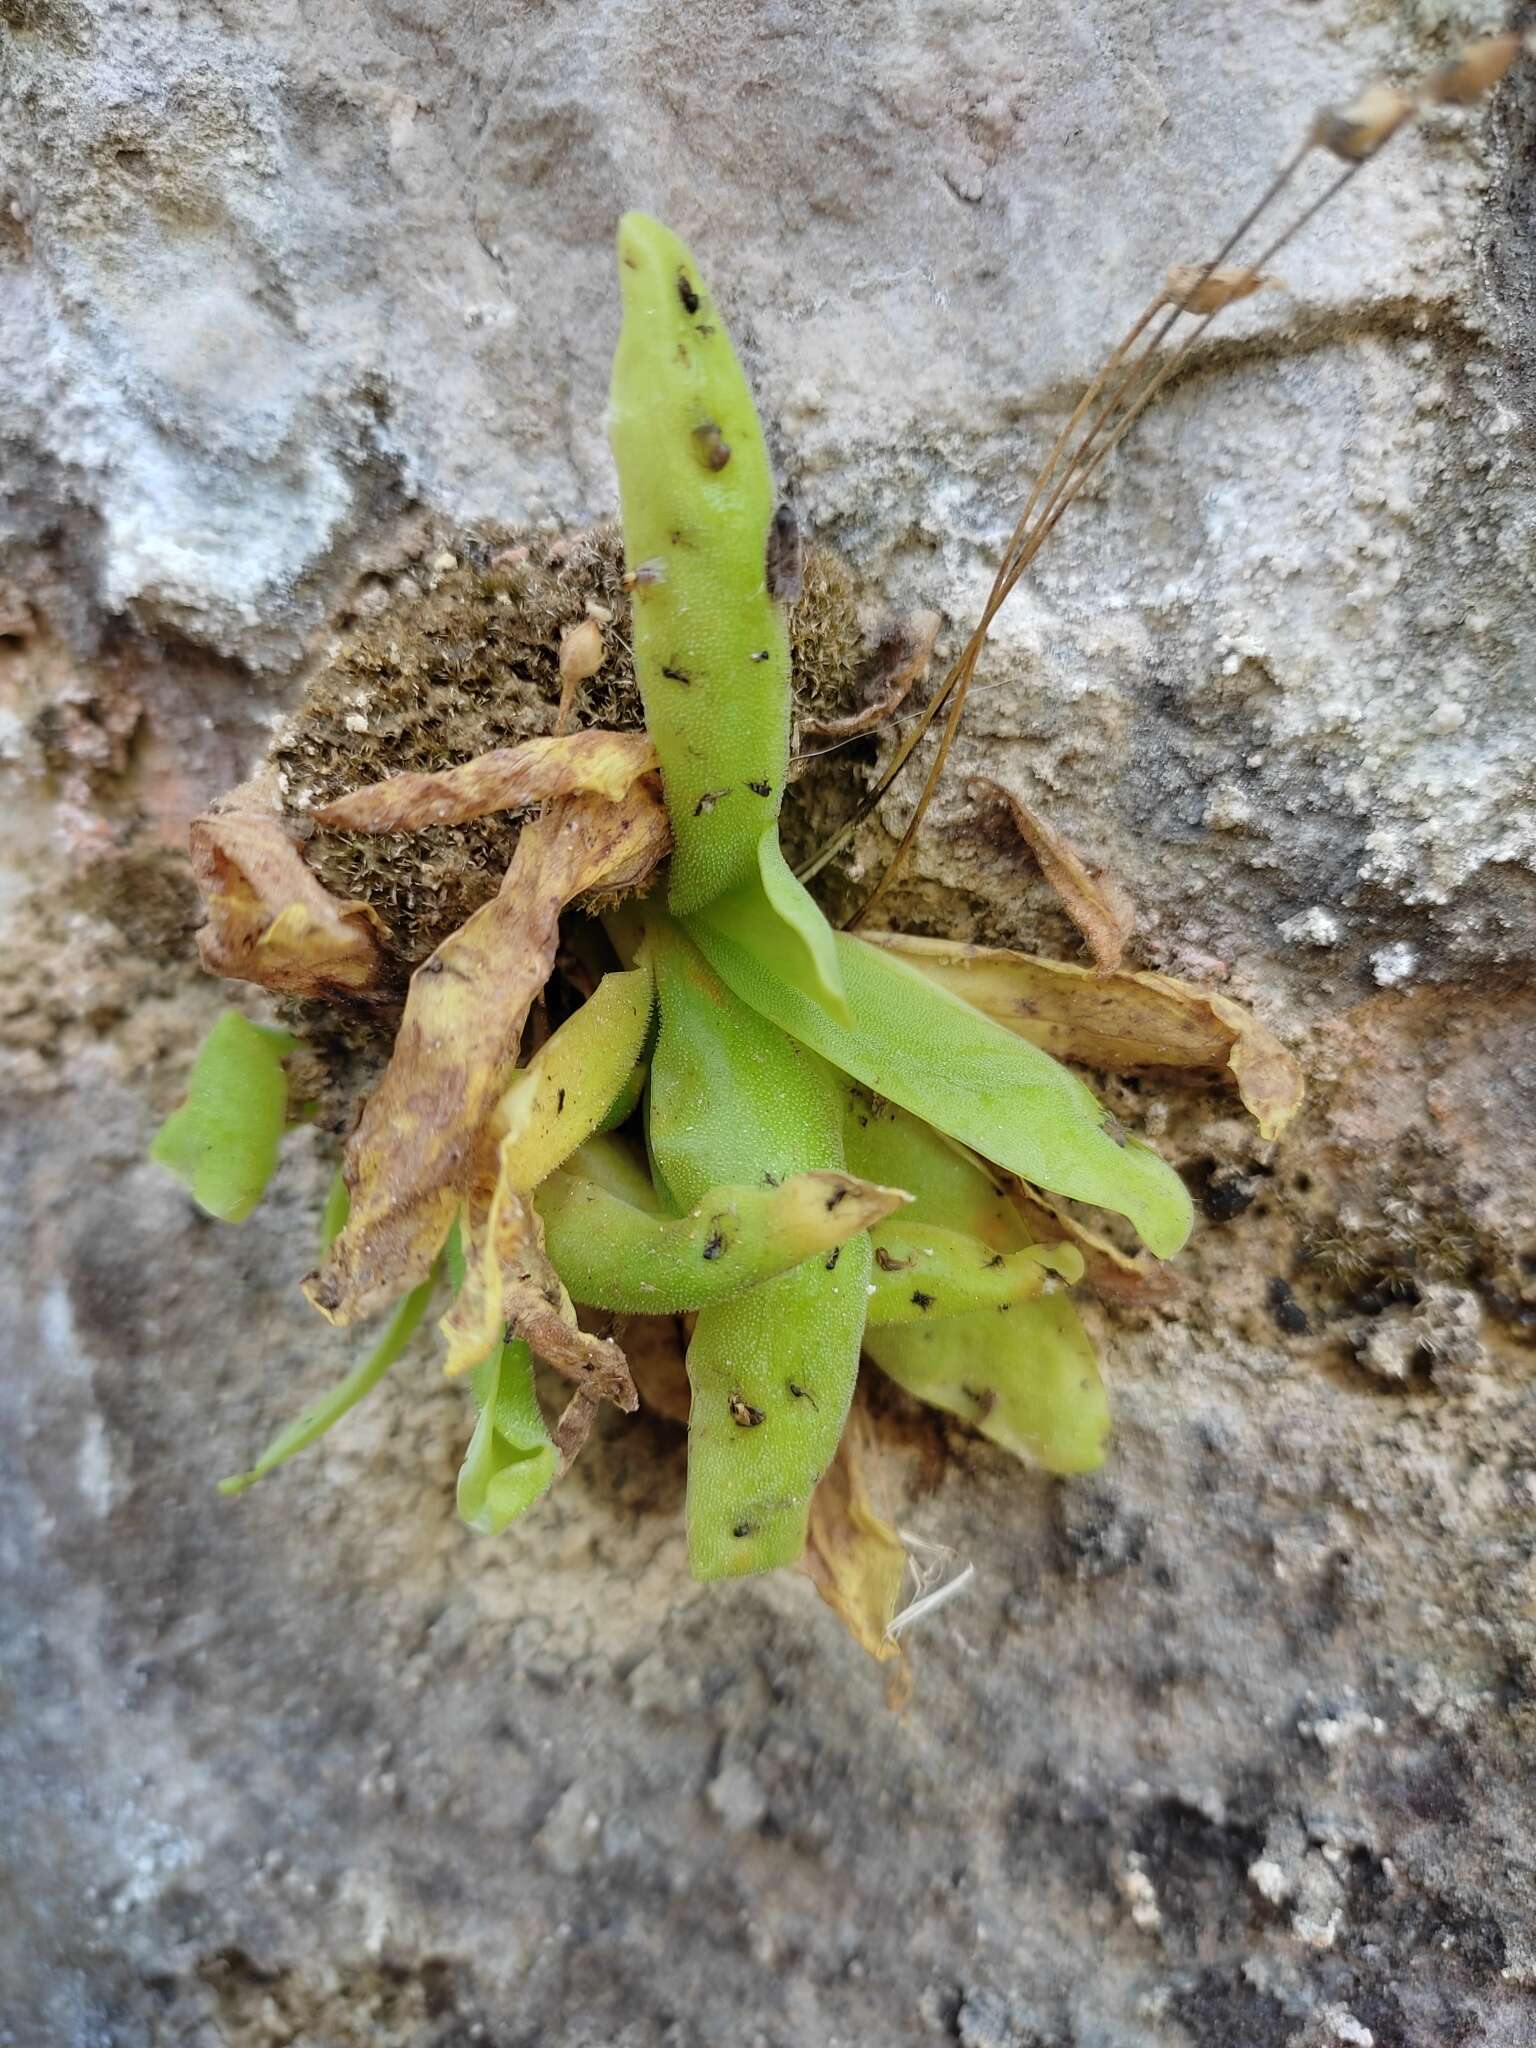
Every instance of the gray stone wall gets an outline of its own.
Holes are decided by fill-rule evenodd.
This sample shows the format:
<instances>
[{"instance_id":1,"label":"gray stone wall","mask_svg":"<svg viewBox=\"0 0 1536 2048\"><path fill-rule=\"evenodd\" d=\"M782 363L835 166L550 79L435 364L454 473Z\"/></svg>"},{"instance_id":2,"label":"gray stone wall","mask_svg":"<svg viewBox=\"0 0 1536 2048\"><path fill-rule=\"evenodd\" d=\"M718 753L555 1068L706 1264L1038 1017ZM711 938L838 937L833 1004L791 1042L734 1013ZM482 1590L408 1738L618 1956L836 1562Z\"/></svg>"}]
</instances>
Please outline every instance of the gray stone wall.
<instances>
[{"instance_id":1,"label":"gray stone wall","mask_svg":"<svg viewBox=\"0 0 1536 2048\"><path fill-rule=\"evenodd\" d=\"M892 916L924 929L1074 952L1039 878L973 811L966 771L982 767L1043 808L1137 900L1141 963L1220 982L1287 1032L1314 1088L1307 1121L1272 1154L1221 1093L1169 1084L1114 1098L1188 1171L1208 1214L1167 1305L1093 1310L1119 1417L1105 1473L1065 1486L896 1406L901 1525L977 1566L971 1589L913 1636L915 1695L902 1715L800 1580L694 1589L682 1559L680 1440L651 1420L606 1431L540 1514L488 1547L452 1516L464 1405L421 1347L322 1448L235 1504L210 1487L352 1357L295 1293L328 1162L314 1133L290 1145L273 1199L237 1232L206 1223L141 1157L222 994L196 978L175 850L197 805L247 770L335 621L424 542L476 521L581 523L614 505L603 429L616 212L647 205L690 236L740 336L785 480L878 612L925 603L968 625L1035 460L1167 263L1204 257L1323 102L1430 65L1495 11L1434 0L1042 5L1016 0L462 1L0 0L0 724L5 1193L1 1764L10 1888L0 1926L3 2043L801 2048L956 2041L970 2048L1527 2047L1536 2040L1536 1390L1532 1390L1536 661L1532 560L1532 76L1400 139L1278 264L1285 285L1234 312L1074 513L1000 622L955 764Z\"/></svg>"}]
</instances>

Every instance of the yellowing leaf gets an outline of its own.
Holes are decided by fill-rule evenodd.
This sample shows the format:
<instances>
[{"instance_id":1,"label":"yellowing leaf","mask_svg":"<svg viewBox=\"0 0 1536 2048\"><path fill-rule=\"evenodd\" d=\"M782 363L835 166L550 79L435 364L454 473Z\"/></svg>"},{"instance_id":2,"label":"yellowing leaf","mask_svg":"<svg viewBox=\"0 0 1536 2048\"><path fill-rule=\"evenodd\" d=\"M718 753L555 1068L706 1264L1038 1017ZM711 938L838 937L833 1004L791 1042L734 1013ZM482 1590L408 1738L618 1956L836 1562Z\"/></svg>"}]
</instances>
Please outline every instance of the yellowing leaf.
<instances>
[{"instance_id":1,"label":"yellowing leaf","mask_svg":"<svg viewBox=\"0 0 1536 2048\"><path fill-rule=\"evenodd\" d=\"M591 730L563 736L536 738L513 747L497 749L446 771L405 774L361 789L315 810L315 818L324 828L371 832L411 831L431 825L459 824L491 813L522 808L553 798L589 794L620 802L638 778L657 770L654 746L646 733Z\"/></svg>"},{"instance_id":2,"label":"yellowing leaf","mask_svg":"<svg viewBox=\"0 0 1536 2048\"><path fill-rule=\"evenodd\" d=\"M1107 974L1006 949L975 946L890 932L862 933L867 942L897 956L1021 1037L1056 1056L1116 1072L1169 1069L1229 1076L1266 1140L1278 1137L1301 1106L1305 1087L1299 1064L1268 1028L1241 1005L1224 996L1161 974L1126 971Z\"/></svg>"},{"instance_id":3,"label":"yellowing leaf","mask_svg":"<svg viewBox=\"0 0 1536 2048\"><path fill-rule=\"evenodd\" d=\"M333 898L308 868L276 811L262 808L266 785L253 782L234 792L221 809L193 820L189 833L190 861L208 918L198 937L200 959L209 972L258 984L276 992L343 1002L390 1003L399 999L403 973L390 948L387 930L370 905Z\"/></svg>"},{"instance_id":4,"label":"yellowing leaf","mask_svg":"<svg viewBox=\"0 0 1536 2048\"><path fill-rule=\"evenodd\" d=\"M415 970L392 1059L348 1147L344 1171L351 1202L349 1218L322 1267L304 1282L309 1301L333 1323L349 1323L424 1279L483 1161L486 1122L507 1081L531 1003L552 970L561 909L578 894L631 888L659 859L667 846L665 812L645 784L636 784L620 805L589 796L559 800L525 827L500 892Z\"/></svg>"},{"instance_id":5,"label":"yellowing leaf","mask_svg":"<svg viewBox=\"0 0 1536 2048\"><path fill-rule=\"evenodd\" d=\"M654 987L648 966L606 974L586 1003L559 1027L505 1092L491 1116L491 1134L499 1139L515 1139L508 1167L513 1186L525 1193L536 1188L597 1130L640 1056L653 1008Z\"/></svg>"},{"instance_id":6,"label":"yellowing leaf","mask_svg":"<svg viewBox=\"0 0 1536 2048\"><path fill-rule=\"evenodd\" d=\"M864 1346L868 1356L909 1393L962 1419L1014 1455L1058 1474L1092 1471L1103 1462L1110 1416L1093 1346L1068 1294L1054 1293L1014 1304L1004 1315L992 1310L936 1322L869 1330Z\"/></svg>"},{"instance_id":7,"label":"yellowing leaf","mask_svg":"<svg viewBox=\"0 0 1536 2048\"><path fill-rule=\"evenodd\" d=\"M609 1398L628 1412L638 1403L622 1352L614 1343L580 1330L570 1299L544 1252L542 1228L534 1209L511 1185L504 1169L488 1202L473 1193L461 1218L467 1274L454 1304L440 1325L448 1345L444 1371L452 1376L476 1366L497 1351L506 1334L523 1339L535 1354L594 1398Z\"/></svg>"},{"instance_id":8,"label":"yellowing leaf","mask_svg":"<svg viewBox=\"0 0 1536 2048\"><path fill-rule=\"evenodd\" d=\"M803 1569L858 1645L880 1662L889 1662L903 1653L887 1632L898 1608L907 1555L898 1535L876 1508L865 1476L874 1453L873 1435L861 1404L854 1405L834 1459L812 1494Z\"/></svg>"}]
</instances>

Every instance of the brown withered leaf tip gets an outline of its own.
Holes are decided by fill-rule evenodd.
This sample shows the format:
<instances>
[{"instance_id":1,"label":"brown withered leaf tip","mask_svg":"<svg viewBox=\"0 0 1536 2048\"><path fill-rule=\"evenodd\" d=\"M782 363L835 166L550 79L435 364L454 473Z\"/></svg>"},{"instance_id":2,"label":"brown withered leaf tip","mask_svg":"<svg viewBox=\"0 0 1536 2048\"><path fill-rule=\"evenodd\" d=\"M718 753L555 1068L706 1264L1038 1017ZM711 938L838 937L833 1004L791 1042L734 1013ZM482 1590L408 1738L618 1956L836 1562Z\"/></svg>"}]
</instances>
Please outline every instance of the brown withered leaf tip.
<instances>
[{"instance_id":1,"label":"brown withered leaf tip","mask_svg":"<svg viewBox=\"0 0 1536 2048\"><path fill-rule=\"evenodd\" d=\"M639 782L618 805L593 796L561 798L525 827L500 891L425 961L413 977L392 1057L347 1149L343 1173L353 1206L324 1266L303 1283L309 1300L330 1322L348 1324L424 1280L470 1186L483 1129L514 1062L529 1008L553 968L560 912L579 895L638 887L671 845L664 808L647 782Z\"/></svg>"},{"instance_id":2,"label":"brown withered leaf tip","mask_svg":"<svg viewBox=\"0 0 1536 2048\"><path fill-rule=\"evenodd\" d=\"M1006 1027L1059 1058L1117 1073L1168 1071L1217 1075L1230 1079L1266 1140L1277 1138L1299 1110L1306 1090L1299 1063L1260 1020L1233 999L1169 976L1127 969L1108 974L1019 952L888 932L869 932L866 940L898 955Z\"/></svg>"},{"instance_id":3,"label":"brown withered leaf tip","mask_svg":"<svg viewBox=\"0 0 1536 2048\"><path fill-rule=\"evenodd\" d=\"M1062 1204L1029 1184L1010 1176L1000 1176L1021 1218L1034 1236L1063 1239L1078 1251L1082 1261L1081 1282L1100 1299L1128 1306L1147 1306L1172 1300L1182 1292L1182 1283L1176 1273L1148 1255L1126 1253Z\"/></svg>"},{"instance_id":4,"label":"brown withered leaf tip","mask_svg":"<svg viewBox=\"0 0 1536 2048\"><path fill-rule=\"evenodd\" d=\"M351 1004L391 1004L399 1000L404 977L381 920L367 904L334 898L309 869L275 809L271 773L237 789L189 828L189 853L207 920L197 939L202 966L214 974L252 982L277 993Z\"/></svg>"},{"instance_id":5,"label":"brown withered leaf tip","mask_svg":"<svg viewBox=\"0 0 1536 2048\"><path fill-rule=\"evenodd\" d=\"M904 1654L888 1631L898 1609L907 1554L895 1529L877 1509L868 1478L876 1457L875 1441L866 1410L857 1396L834 1458L812 1495L802 1569L857 1643L879 1662L890 1662Z\"/></svg>"},{"instance_id":6,"label":"brown withered leaf tip","mask_svg":"<svg viewBox=\"0 0 1536 2048\"><path fill-rule=\"evenodd\" d=\"M366 786L317 808L315 821L325 828L380 833L413 831L430 826L459 824L497 812L514 810L563 796L589 794L619 802L639 777L657 771L656 751L647 733L589 730L561 736L535 738L512 747L496 749L457 766L433 772L405 774Z\"/></svg>"},{"instance_id":7,"label":"brown withered leaf tip","mask_svg":"<svg viewBox=\"0 0 1536 2048\"><path fill-rule=\"evenodd\" d=\"M1077 926L1099 971L1108 973L1118 967L1134 925L1134 913L1122 891L1103 876L1092 871L1072 847L1052 826L1003 786L989 778L973 778L970 787L1001 803L1073 923Z\"/></svg>"},{"instance_id":8,"label":"brown withered leaf tip","mask_svg":"<svg viewBox=\"0 0 1536 2048\"><path fill-rule=\"evenodd\" d=\"M492 1353L507 1335L525 1340L535 1356L575 1383L593 1401L608 1398L628 1413L638 1405L636 1392L622 1351L614 1343L579 1329L574 1306L545 1254L542 1227L530 1200L510 1184L505 1150L493 1190L488 1195L483 1180L473 1184L460 1214L466 1269L464 1285L440 1325L448 1347L444 1370L451 1376L473 1368Z\"/></svg>"},{"instance_id":9,"label":"brown withered leaf tip","mask_svg":"<svg viewBox=\"0 0 1536 2048\"><path fill-rule=\"evenodd\" d=\"M942 620L938 612L918 609L895 623L883 635L860 668L859 689L865 703L855 712L835 717L806 714L800 729L805 737L842 740L874 730L895 714L913 687L924 676L930 664Z\"/></svg>"}]
</instances>

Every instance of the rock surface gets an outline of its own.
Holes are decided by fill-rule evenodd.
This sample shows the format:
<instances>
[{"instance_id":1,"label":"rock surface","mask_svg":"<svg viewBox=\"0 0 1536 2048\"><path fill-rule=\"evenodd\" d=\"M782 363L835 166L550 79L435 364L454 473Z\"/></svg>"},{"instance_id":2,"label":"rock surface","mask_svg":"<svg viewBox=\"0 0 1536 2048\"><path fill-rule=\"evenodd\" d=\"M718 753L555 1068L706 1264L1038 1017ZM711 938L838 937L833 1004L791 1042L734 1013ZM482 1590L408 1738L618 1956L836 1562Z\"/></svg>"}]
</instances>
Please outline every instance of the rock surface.
<instances>
[{"instance_id":1,"label":"rock surface","mask_svg":"<svg viewBox=\"0 0 1536 2048\"><path fill-rule=\"evenodd\" d=\"M645 1419L604 1435L540 1515L486 1547L452 1516L464 1407L420 1350L317 1452L235 1504L209 1486L351 1360L294 1291L328 1164L314 1132L291 1144L272 1200L237 1232L206 1223L141 1158L222 995L195 977L178 847L190 812L248 769L330 627L458 525L583 520L612 509L602 410L616 317L608 243L620 207L650 205L693 239L741 338L787 484L856 571L871 611L927 603L968 624L1032 464L1165 265L1206 255L1321 103L1434 63L1493 10L1444 4L873 4L227 5L221 0L0 0L0 355L7 385L0 535L5 1260L3 1778L12 1891L0 1935L0 2043L748 2048L952 2040L971 2048L1432 2048L1536 2043L1536 1528L1533 661L1533 78L1404 137L1277 263L1287 286L1238 308L1131 440L1004 613L935 817L891 914L919 928L1071 952L1075 941L1032 869L966 795L979 768L1041 807L1139 903L1139 960L1226 984L1292 1036L1314 1085L1307 1123L1272 1154L1220 1093L1168 1086L1111 1095L1190 1175L1207 1215L1171 1303L1094 1311L1119 1414L1107 1471L1064 1486L903 1408L902 1526L977 1565L971 1589L913 1634L915 1696L903 1715L798 1579L701 1592L684 1575L677 1433Z\"/></svg>"}]
</instances>

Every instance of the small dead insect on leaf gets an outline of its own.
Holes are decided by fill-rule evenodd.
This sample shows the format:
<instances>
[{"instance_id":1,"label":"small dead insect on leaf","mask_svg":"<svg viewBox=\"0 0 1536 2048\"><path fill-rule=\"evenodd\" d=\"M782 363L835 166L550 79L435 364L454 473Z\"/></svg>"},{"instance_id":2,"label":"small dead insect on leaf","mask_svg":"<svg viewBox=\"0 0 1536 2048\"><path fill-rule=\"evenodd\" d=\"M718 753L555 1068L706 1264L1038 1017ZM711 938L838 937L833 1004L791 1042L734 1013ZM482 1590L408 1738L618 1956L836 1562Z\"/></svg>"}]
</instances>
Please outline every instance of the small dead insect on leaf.
<instances>
[{"instance_id":1,"label":"small dead insect on leaf","mask_svg":"<svg viewBox=\"0 0 1536 2048\"><path fill-rule=\"evenodd\" d=\"M774 511L765 546L765 579L769 595L782 604L795 605L803 594L804 554L800 523L795 509L786 501L781 501Z\"/></svg>"},{"instance_id":2,"label":"small dead insect on leaf","mask_svg":"<svg viewBox=\"0 0 1536 2048\"><path fill-rule=\"evenodd\" d=\"M712 421L706 421L693 429L693 438L695 449L705 468L713 472L718 472L724 469L730 461L731 450L718 425Z\"/></svg>"},{"instance_id":3,"label":"small dead insect on leaf","mask_svg":"<svg viewBox=\"0 0 1536 2048\"><path fill-rule=\"evenodd\" d=\"M759 1427L766 1419L764 1411L750 1404L737 1392L732 1391L728 1400L728 1408L731 1419L738 1427L748 1429Z\"/></svg>"}]
</instances>

